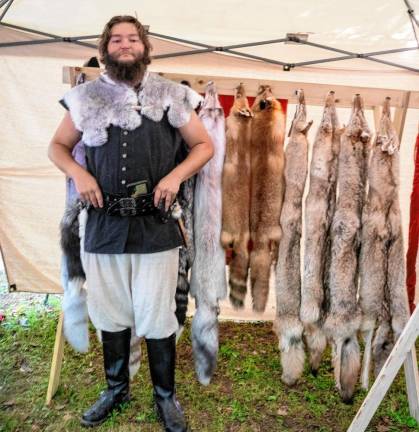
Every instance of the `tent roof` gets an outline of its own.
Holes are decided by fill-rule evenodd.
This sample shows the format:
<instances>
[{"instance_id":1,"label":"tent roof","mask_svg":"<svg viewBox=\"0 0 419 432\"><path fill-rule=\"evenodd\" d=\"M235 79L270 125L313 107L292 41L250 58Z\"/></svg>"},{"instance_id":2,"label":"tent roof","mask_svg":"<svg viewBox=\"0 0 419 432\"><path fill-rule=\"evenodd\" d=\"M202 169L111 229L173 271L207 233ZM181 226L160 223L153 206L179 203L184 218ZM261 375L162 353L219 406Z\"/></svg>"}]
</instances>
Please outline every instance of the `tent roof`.
<instances>
[{"instance_id":1,"label":"tent roof","mask_svg":"<svg viewBox=\"0 0 419 432\"><path fill-rule=\"evenodd\" d=\"M325 0L316 3L302 0L284 1L266 0L261 7L248 0L215 0L197 5L190 0L174 0L170 2L125 0L118 3L106 0L92 0L88 2L77 0L71 2L44 0L14 0L3 19L4 23L65 37L95 35L100 34L104 25L111 16L118 14L136 14L143 23L150 26L151 38L154 56L188 50L195 50L197 46L163 39L154 35L165 35L212 46L222 46L270 40L285 37L287 33L307 32L310 36L307 41L357 53L366 53L392 49L417 48L412 50L378 56L376 58L419 69L419 51L405 2L401 0L391 0L384 3L380 0L368 0L368 9L363 1L340 2ZM256 78L262 80L292 81L409 90L419 90L419 73L363 59L344 60L297 67L289 72L284 72L282 66L222 53L208 53L154 60L150 69L161 72L182 73L240 78ZM21 57L47 57L64 59L63 65L81 65L82 61L96 54L96 50L71 43L56 42L39 45L29 45L0 48L1 55ZM291 63L337 57L343 55L308 45L276 43L235 49L244 53ZM0 25L0 43L45 39L45 37ZM419 13L419 0L407 0L411 7ZM83 42L98 43L95 38Z\"/></svg>"},{"instance_id":2,"label":"tent roof","mask_svg":"<svg viewBox=\"0 0 419 432\"><path fill-rule=\"evenodd\" d=\"M170 2L125 0L120 2L74 0L70 2L46 0L14 0L4 17L3 22L62 36L79 36L100 34L104 24L111 16L119 14L137 14L140 21L150 26L150 32L167 35L214 46L222 46L282 38L288 33L304 32L309 34L309 41L351 52L363 53L402 48L411 48L417 45L405 2L398 0L383 1L377 0L362 1L338 2L334 0L323 0L319 3L300 0L287 1L267 0L260 4L246 0L214 0L197 4L190 0L174 0ZM341 55L320 48L282 43L243 48L238 51L291 63L334 57ZM395 70L382 64L358 59L316 65L316 68L324 68L366 70ZM417 68L419 64L419 50L382 55L378 58ZM411 7L419 12L419 0L408 0ZM7 42L6 34L0 34L2 42ZM156 49L154 54L161 53Z\"/></svg>"}]
</instances>

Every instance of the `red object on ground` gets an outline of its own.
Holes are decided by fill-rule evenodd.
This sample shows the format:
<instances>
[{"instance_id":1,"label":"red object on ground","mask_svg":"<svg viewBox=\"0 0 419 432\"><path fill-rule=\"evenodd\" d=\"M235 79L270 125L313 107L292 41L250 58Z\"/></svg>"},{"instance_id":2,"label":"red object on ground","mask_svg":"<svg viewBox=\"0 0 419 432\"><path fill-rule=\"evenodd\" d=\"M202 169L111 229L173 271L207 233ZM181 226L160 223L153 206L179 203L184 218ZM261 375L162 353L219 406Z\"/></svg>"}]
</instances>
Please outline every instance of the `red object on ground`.
<instances>
[{"instance_id":1,"label":"red object on ground","mask_svg":"<svg viewBox=\"0 0 419 432\"><path fill-rule=\"evenodd\" d=\"M410 209L409 239L408 244L408 248L406 260L407 272L406 277L406 281L409 303L410 311L413 312L415 308L414 300L415 298L416 274L415 268L418 250L419 236L419 133L416 140L415 153L415 168L411 198Z\"/></svg>"}]
</instances>

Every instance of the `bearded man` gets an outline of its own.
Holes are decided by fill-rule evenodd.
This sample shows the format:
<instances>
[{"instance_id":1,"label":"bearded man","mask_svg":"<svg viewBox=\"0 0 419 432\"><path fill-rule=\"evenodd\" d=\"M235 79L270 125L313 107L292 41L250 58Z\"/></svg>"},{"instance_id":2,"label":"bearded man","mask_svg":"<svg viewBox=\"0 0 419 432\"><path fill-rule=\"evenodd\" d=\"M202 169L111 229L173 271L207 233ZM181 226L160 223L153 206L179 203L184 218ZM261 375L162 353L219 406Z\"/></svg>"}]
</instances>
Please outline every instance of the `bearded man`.
<instances>
[{"instance_id":1,"label":"bearded man","mask_svg":"<svg viewBox=\"0 0 419 432\"><path fill-rule=\"evenodd\" d=\"M83 414L81 422L84 426L94 426L103 422L113 410L130 400L128 365L132 327L138 336L145 337L157 411L166 431L187 431L186 420L175 394L175 333L178 327L175 311L175 294L177 282L179 248L183 243L178 224L166 215L175 199L181 183L196 173L213 156L213 144L194 110L202 98L188 87L169 81L147 70L151 47L145 29L136 18L129 16L115 16L105 25L98 51L107 71L95 80L75 87L66 94L61 102L68 109L49 146L49 156L54 164L73 180L77 190L87 207L80 215L81 257L88 287L87 305L90 318L96 328L101 332L107 388L92 407ZM80 138L85 145L87 169L82 168L70 155ZM189 148L189 154L179 164L179 155L185 142Z\"/></svg>"}]
</instances>

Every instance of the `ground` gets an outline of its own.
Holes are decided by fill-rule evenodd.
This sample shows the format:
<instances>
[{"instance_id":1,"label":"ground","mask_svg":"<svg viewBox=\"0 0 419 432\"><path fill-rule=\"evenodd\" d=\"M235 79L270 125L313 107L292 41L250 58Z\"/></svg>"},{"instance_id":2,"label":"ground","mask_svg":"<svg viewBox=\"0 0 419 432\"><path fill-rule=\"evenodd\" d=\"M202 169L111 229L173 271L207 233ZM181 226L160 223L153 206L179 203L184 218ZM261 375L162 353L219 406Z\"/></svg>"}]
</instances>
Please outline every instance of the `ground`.
<instances>
[{"instance_id":1,"label":"ground","mask_svg":"<svg viewBox=\"0 0 419 432\"><path fill-rule=\"evenodd\" d=\"M178 344L177 375L177 391L193 431L211 432L226 431L295 431L344 432L348 427L367 393L358 388L353 406L342 403L334 387L329 352L325 358L317 377L312 376L307 369L299 383L290 389L280 382L281 370L277 340L269 322L239 323L230 321L220 323L220 346L218 368L210 385L204 388L195 378L190 336L190 321ZM101 351L92 327L91 332L91 348L88 354L77 354L66 344L59 389L50 407L44 406L58 315L58 304L46 307L41 301L7 313L0 327L0 431L82 431L79 422L80 414L94 401L104 386ZM96 431L161 431L153 410L150 380L144 343L142 365L132 384L133 401L124 408L121 414L113 416ZM377 412L368 430L378 432L419 430L416 421L409 416L403 376L401 372Z\"/></svg>"}]
</instances>

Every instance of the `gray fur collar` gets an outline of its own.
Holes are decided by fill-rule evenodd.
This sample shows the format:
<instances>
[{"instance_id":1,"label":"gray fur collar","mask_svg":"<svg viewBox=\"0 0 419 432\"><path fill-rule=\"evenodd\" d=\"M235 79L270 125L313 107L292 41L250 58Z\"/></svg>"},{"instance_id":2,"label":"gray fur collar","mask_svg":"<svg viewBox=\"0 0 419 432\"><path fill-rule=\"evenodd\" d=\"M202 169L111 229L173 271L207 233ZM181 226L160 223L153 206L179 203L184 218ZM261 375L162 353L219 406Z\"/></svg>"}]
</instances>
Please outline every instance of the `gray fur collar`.
<instances>
[{"instance_id":1,"label":"gray fur collar","mask_svg":"<svg viewBox=\"0 0 419 432\"><path fill-rule=\"evenodd\" d=\"M189 121L192 110L198 106L202 99L200 95L188 87L168 80L155 73L146 72L138 93L131 87L126 84L114 81L105 74L94 80L80 85L73 88L65 94L64 101L69 109L76 128L82 132L82 141L89 146L99 146L105 144L108 138L107 129L111 124L131 131L140 126L143 116L157 122L161 120L167 109L168 121L173 127L178 128L184 125Z\"/></svg>"}]
</instances>

